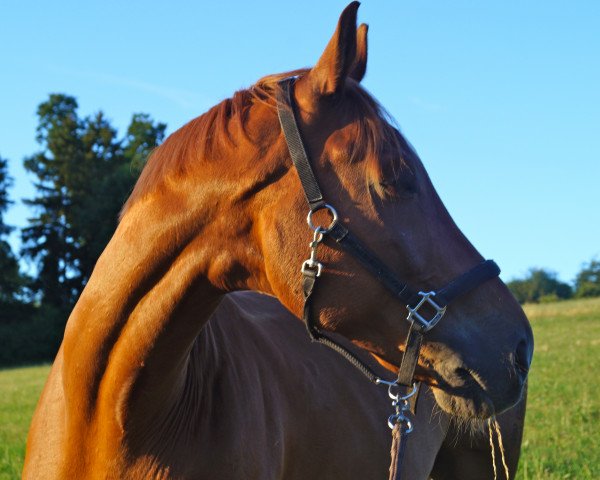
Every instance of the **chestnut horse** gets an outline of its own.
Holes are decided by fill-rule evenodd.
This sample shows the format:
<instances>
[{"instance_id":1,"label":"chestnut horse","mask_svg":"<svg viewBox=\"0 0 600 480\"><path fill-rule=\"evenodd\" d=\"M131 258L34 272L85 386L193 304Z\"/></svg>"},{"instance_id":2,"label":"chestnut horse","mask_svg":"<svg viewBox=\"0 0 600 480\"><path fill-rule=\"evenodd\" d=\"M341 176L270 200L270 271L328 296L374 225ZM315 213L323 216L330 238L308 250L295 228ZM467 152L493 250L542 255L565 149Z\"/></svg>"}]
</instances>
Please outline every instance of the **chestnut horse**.
<instances>
[{"instance_id":1,"label":"chestnut horse","mask_svg":"<svg viewBox=\"0 0 600 480\"><path fill-rule=\"evenodd\" d=\"M227 292L253 289L277 297L290 312L300 316L303 300L298 269L307 254L304 196L279 125L275 105L279 80L291 74L266 76L250 89L241 91L172 134L152 155L123 211L122 218L69 319L61 347L34 416L28 440L24 479L132 478L290 479L384 478L390 441L380 412L390 412L384 394L364 381L332 352L300 340L298 329L271 317L262 303L242 296L226 299L219 321L208 321ZM359 83L366 70L366 26L356 27L357 1L343 11L334 35L314 68L298 71L294 96L301 133L323 191L336 203L342 222L409 283L425 290L442 285L483 260L455 225L437 195L419 158ZM521 397L533 348L531 329L521 309L500 279L492 279L453 303L443 320L425 338L415 377L429 389L415 423L424 427L409 445L410 478L426 478L444 441L446 419L428 423L435 404L447 414L465 419L490 417L512 407ZM349 255L327 241L319 252L326 267L314 305L321 328L339 334L371 354L384 367L395 372L401 358L408 326L405 308ZM234 321L242 315L256 321Z\"/></svg>"}]
</instances>

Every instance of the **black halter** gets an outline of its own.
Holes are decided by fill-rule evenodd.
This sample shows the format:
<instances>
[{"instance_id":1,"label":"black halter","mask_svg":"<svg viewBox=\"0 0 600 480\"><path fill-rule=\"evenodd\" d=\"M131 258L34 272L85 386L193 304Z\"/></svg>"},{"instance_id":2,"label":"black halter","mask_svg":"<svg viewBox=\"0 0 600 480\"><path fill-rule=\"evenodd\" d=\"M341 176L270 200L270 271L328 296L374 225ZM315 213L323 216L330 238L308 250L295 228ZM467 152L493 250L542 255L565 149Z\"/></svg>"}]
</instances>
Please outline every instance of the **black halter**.
<instances>
[{"instance_id":1,"label":"black halter","mask_svg":"<svg viewBox=\"0 0 600 480\"><path fill-rule=\"evenodd\" d=\"M427 292L416 291L400 280L393 271L366 247L343 225L338 221L335 209L325 201L305 150L295 117L292 91L295 77L282 80L277 95L277 109L280 122L293 163L297 170L310 209L307 220L314 233L310 258L302 265L304 304L304 320L311 338L326 345L341 354L370 380L377 384L390 385L390 394L395 400L396 414L390 417L389 424L402 435L413 429L405 413L410 395L402 397L391 389L400 385L409 387L413 385L423 334L435 326L443 316L449 303L483 283L498 276L501 271L494 261L487 260L461 275L439 290ZM315 322L312 305L312 300L322 268L316 257L317 247L325 236L332 238L349 253L387 289L405 305L409 312L407 320L411 322L397 379L393 382L384 381L366 364L346 348L322 332ZM327 227L312 225L312 213L324 209L332 214L332 223ZM436 312L428 320L420 310L426 304ZM403 448L398 454L397 464L402 462Z\"/></svg>"}]
</instances>

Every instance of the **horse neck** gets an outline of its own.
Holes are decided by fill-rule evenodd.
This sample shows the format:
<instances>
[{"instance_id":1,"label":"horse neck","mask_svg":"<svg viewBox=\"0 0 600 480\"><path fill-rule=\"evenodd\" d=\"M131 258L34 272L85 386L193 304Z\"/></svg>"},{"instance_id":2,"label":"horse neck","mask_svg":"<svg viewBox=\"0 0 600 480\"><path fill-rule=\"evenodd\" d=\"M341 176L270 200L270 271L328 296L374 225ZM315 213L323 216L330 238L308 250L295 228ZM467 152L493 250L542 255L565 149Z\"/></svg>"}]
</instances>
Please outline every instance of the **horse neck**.
<instances>
[{"instance_id":1,"label":"horse neck","mask_svg":"<svg viewBox=\"0 0 600 480\"><path fill-rule=\"evenodd\" d=\"M203 189L203 199L185 192L186 186L183 180L177 191L166 190L141 199L128 210L98 263L68 322L64 340L64 363L63 380L69 420L76 435L83 430L82 424L93 425L109 438L118 438L150 419L165 407L182 386L189 355L195 340L226 291L236 289L256 289L269 292L269 285L262 279L261 258L244 253L258 251L252 240L239 231L249 231L244 225L234 225L232 218L252 220L245 212L234 210L224 183Z\"/></svg>"}]
</instances>

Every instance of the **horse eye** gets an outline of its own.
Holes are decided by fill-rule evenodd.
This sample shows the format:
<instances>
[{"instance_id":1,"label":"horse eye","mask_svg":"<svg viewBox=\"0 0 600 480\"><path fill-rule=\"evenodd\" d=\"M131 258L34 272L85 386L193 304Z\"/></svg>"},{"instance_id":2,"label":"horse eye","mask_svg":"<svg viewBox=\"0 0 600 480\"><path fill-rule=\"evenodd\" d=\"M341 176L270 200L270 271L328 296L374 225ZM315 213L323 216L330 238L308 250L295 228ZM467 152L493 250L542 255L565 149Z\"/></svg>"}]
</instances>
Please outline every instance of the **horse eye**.
<instances>
[{"instance_id":1,"label":"horse eye","mask_svg":"<svg viewBox=\"0 0 600 480\"><path fill-rule=\"evenodd\" d=\"M394 198L407 199L413 198L418 192L418 186L413 176L410 178L397 177L392 179L383 179L378 183L387 196L392 199Z\"/></svg>"}]
</instances>

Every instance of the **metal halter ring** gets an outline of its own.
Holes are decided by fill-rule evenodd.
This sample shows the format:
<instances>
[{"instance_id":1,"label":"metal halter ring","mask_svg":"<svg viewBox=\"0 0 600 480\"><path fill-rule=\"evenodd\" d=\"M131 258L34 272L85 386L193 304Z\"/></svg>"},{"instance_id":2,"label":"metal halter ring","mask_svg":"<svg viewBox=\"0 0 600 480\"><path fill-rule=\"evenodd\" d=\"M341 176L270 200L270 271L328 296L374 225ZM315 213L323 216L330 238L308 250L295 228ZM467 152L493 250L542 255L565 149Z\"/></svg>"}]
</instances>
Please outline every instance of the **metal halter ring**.
<instances>
[{"instance_id":1,"label":"metal halter ring","mask_svg":"<svg viewBox=\"0 0 600 480\"><path fill-rule=\"evenodd\" d=\"M374 382L377 385L384 385L388 386L388 396L393 400L401 400L399 401L407 400L413 396L417 393L417 384L415 381L413 384L410 392L403 396L400 395L400 388L403 388L403 385L400 385L397 380L392 381L388 381L380 378L376 378Z\"/></svg>"},{"instance_id":2,"label":"metal halter ring","mask_svg":"<svg viewBox=\"0 0 600 480\"><path fill-rule=\"evenodd\" d=\"M338 216L336 210L332 206L328 204L324 204L323 206L314 210L310 210L307 217L307 222L309 226L313 231L317 231L319 228L322 233L327 233L334 227L338 220ZM312 217L313 213L324 209L328 210L332 218L332 219L328 227L319 226L315 226L312 221Z\"/></svg>"},{"instance_id":3,"label":"metal halter ring","mask_svg":"<svg viewBox=\"0 0 600 480\"><path fill-rule=\"evenodd\" d=\"M407 401L417 393L417 382L413 383L411 391L404 395L405 396L400 395L399 390L402 386L395 382L388 385L388 396L393 400L397 402L402 402Z\"/></svg>"},{"instance_id":4,"label":"metal halter ring","mask_svg":"<svg viewBox=\"0 0 600 480\"><path fill-rule=\"evenodd\" d=\"M401 413L393 414L388 418L388 424L389 428L393 430L396 424L404 423L406 427L405 434L409 434L413 431L413 427L412 423L409 418L405 416Z\"/></svg>"}]
</instances>

